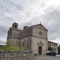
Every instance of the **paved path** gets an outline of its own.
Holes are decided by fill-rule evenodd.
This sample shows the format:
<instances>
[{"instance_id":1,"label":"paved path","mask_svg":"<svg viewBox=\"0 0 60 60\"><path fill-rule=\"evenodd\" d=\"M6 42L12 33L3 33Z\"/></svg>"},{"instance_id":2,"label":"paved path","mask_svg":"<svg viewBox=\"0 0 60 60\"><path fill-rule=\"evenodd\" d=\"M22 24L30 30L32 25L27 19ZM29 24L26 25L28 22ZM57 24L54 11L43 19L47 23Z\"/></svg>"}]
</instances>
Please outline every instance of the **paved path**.
<instances>
[{"instance_id":1,"label":"paved path","mask_svg":"<svg viewBox=\"0 0 60 60\"><path fill-rule=\"evenodd\" d=\"M60 56L37 56L37 57L32 60L60 60Z\"/></svg>"}]
</instances>

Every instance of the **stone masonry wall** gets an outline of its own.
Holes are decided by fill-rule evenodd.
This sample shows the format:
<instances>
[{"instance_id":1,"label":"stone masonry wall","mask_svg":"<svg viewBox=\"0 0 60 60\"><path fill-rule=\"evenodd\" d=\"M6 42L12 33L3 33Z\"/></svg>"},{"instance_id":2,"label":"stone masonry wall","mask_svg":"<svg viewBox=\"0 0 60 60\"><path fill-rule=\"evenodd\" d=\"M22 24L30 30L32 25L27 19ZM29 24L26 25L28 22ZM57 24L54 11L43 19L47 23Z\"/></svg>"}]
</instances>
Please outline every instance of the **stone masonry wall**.
<instances>
[{"instance_id":1,"label":"stone masonry wall","mask_svg":"<svg viewBox=\"0 0 60 60\"><path fill-rule=\"evenodd\" d=\"M32 60L31 57L31 53L30 52L26 52L14 51L0 51L0 60Z\"/></svg>"}]
</instances>

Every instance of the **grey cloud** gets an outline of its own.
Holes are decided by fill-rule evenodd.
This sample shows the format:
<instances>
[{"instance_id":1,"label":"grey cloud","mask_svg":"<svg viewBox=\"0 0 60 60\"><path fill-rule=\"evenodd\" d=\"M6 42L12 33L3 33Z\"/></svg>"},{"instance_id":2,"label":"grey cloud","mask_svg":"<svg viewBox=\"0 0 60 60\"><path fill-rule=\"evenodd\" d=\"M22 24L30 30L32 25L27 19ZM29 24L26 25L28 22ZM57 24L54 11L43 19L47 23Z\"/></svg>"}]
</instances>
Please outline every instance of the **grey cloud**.
<instances>
[{"instance_id":1,"label":"grey cloud","mask_svg":"<svg viewBox=\"0 0 60 60\"><path fill-rule=\"evenodd\" d=\"M21 23L21 22L24 24L19 25L19 28L22 29L24 28L22 27L26 25L30 26L38 23L41 22L48 30L49 35L48 35L50 40L57 39L55 38L60 38L60 27L59 29L60 23L60 11L56 9L58 8L55 9L57 10L55 10L51 8L51 10L49 9L45 10L45 14L43 15L37 16L39 17L34 17L35 15L36 15L34 11L31 11L30 10L32 7L32 10L36 7L34 6L38 7L39 5L40 4L40 5L41 7L45 7L44 2L45 4L44 0L43 1L33 0L28 0L30 1L26 0L27 1L23 0L19 0L19 3L15 2L17 3L14 2L18 0L16 0L12 1L14 0L1 0L0 3L0 31L3 37L3 39L6 34L7 36L7 32L10 27L11 27L12 23L16 21ZM29 21L27 20L31 18L32 16L33 18L32 17L31 21L27 23L23 23L26 22L23 20ZM40 3L37 3L40 2L41 2L41 1L42 1L42 2L41 5ZM5 13L9 13L5 15L4 16ZM12 17L10 17L11 14ZM15 19L16 17L16 20Z\"/></svg>"},{"instance_id":2,"label":"grey cloud","mask_svg":"<svg viewBox=\"0 0 60 60\"><path fill-rule=\"evenodd\" d=\"M60 38L60 27L59 29L60 23L60 11L56 10L53 10L52 12L52 10L48 12L47 11L45 15L39 16L35 18L33 18L30 22L19 25L19 29L23 29L23 27L27 25L28 26L29 26L39 23L37 22L41 22L48 30L48 34L49 40L53 40L59 38ZM9 27L11 27L12 21L10 20L8 20L9 18L6 20L8 24L8 22L10 22L10 26L9 25L7 26L6 24L7 28L3 26L1 26L0 25L1 29L0 31L3 32L4 30L5 35L7 31L8 31ZM6 17L5 16L5 18L6 18ZM51 23L50 24L50 22L51 22ZM3 27L3 28L2 29L2 27ZM7 29L8 30L6 30L6 29Z\"/></svg>"},{"instance_id":3,"label":"grey cloud","mask_svg":"<svg viewBox=\"0 0 60 60\"><path fill-rule=\"evenodd\" d=\"M12 24L12 20L7 20L10 18L4 20L0 20L0 36L1 34L0 38L0 42L3 41L1 42L6 42L7 37L7 33Z\"/></svg>"},{"instance_id":4,"label":"grey cloud","mask_svg":"<svg viewBox=\"0 0 60 60\"><path fill-rule=\"evenodd\" d=\"M48 30L48 34L49 40L53 40L59 38L60 40L60 11L56 9L54 10L52 10L47 12L43 15L33 18L31 22L29 23L36 24L36 22L41 22Z\"/></svg>"},{"instance_id":5,"label":"grey cloud","mask_svg":"<svg viewBox=\"0 0 60 60\"><path fill-rule=\"evenodd\" d=\"M51 20L53 22L49 25L51 26L47 25L47 27L49 31L49 35L50 39L53 39L60 38L59 34L60 36L60 27L59 29L60 23L60 11L56 10L49 12L47 12L46 17L47 23L48 25ZM50 21L49 22L49 20L50 20Z\"/></svg>"},{"instance_id":6,"label":"grey cloud","mask_svg":"<svg viewBox=\"0 0 60 60\"><path fill-rule=\"evenodd\" d=\"M4 26L0 26L0 33L2 37L6 37L8 30L7 31L8 28Z\"/></svg>"},{"instance_id":7,"label":"grey cloud","mask_svg":"<svg viewBox=\"0 0 60 60\"><path fill-rule=\"evenodd\" d=\"M0 1L0 8L1 14L4 12L13 12L19 10L23 10L23 5L19 4L20 5L17 5L13 2L10 0L4 0ZM12 8L15 7L15 10ZM12 11L12 9L13 9L13 10Z\"/></svg>"}]
</instances>

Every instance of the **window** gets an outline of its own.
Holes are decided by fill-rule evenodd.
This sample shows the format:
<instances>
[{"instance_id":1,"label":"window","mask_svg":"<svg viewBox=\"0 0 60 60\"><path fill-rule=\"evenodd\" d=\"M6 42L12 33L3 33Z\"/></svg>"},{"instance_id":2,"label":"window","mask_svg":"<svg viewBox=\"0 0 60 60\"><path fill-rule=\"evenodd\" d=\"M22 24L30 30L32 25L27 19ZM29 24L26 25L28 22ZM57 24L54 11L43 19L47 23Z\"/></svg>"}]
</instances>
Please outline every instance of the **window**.
<instances>
[{"instance_id":1,"label":"window","mask_svg":"<svg viewBox=\"0 0 60 60\"><path fill-rule=\"evenodd\" d=\"M17 28L17 25L15 25L15 28Z\"/></svg>"},{"instance_id":2,"label":"window","mask_svg":"<svg viewBox=\"0 0 60 60\"><path fill-rule=\"evenodd\" d=\"M29 47L29 42L27 42L27 50Z\"/></svg>"},{"instance_id":3,"label":"window","mask_svg":"<svg viewBox=\"0 0 60 60\"><path fill-rule=\"evenodd\" d=\"M24 46L24 41L23 43L23 48Z\"/></svg>"},{"instance_id":4,"label":"window","mask_svg":"<svg viewBox=\"0 0 60 60\"><path fill-rule=\"evenodd\" d=\"M51 44L54 45L54 43Z\"/></svg>"},{"instance_id":5,"label":"window","mask_svg":"<svg viewBox=\"0 0 60 60\"><path fill-rule=\"evenodd\" d=\"M39 33L40 37L42 34L41 30Z\"/></svg>"}]
</instances>

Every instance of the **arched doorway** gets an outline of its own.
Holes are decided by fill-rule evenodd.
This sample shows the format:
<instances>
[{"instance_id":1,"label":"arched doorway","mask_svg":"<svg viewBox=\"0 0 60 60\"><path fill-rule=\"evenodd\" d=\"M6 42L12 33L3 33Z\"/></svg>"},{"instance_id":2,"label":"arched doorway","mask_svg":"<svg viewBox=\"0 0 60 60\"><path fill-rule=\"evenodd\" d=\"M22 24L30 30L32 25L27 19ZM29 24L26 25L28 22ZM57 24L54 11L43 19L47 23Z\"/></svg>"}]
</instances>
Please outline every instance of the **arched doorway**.
<instances>
[{"instance_id":1,"label":"arched doorway","mask_svg":"<svg viewBox=\"0 0 60 60\"><path fill-rule=\"evenodd\" d=\"M40 55L42 54L42 46L39 46L38 49L39 56Z\"/></svg>"},{"instance_id":2,"label":"arched doorway","mask_svg":"<svg viewBox=\"0 0 60 60\"><path fill-rule=\"evenodd\" d=\"M42 55L42 51L43 43L40 41L38 44L38 51L39 55Z\"/></svg>"}]
</instances>

